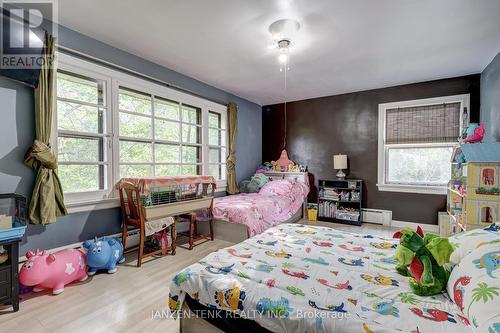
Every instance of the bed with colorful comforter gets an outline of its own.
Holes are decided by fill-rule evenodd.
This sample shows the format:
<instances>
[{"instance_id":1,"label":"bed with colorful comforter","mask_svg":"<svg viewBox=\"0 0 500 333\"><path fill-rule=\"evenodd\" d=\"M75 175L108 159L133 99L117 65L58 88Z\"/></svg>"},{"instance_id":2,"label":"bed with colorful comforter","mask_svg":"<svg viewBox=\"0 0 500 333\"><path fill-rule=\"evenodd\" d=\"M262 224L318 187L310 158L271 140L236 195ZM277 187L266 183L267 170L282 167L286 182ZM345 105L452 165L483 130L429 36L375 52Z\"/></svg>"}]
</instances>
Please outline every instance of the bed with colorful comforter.
<instances>
[{"instance_id":1,"label":"bed with colorful comforter","mask_svg":"<svg viewBox=\"0 0 500 333\"><path fill-rule=\"evenodd\" d=\"M300 210L309 191L308 185L294 180L284 179L269 182L257 193L245 193L227 196L215 199L212 211L215 219L244 225L248 228L248 233L250 237L261 233L271 227L289 220Z\"/></svg>"},{"instance_id":2,"label":"bed with colorful comforter","mask_svg":"<svg viewBox=\"0 0 500 333\"><path fill-rule=\"evenodd\" d=\"M471 332L470 324L457 305L445 294L428 297L419 297L412 293L408 285L408 279L395 272L395 263L392 258L398 241L371 235L353 234L324 227L295 224L282 224L236 245L214 252L176 275L170 287L169 306L171 310L180 309L186 294L205 306L230 311L255 321L264 328L274 332L420 332L424 333L441 332Z\"/></svg>"}]
</instances>

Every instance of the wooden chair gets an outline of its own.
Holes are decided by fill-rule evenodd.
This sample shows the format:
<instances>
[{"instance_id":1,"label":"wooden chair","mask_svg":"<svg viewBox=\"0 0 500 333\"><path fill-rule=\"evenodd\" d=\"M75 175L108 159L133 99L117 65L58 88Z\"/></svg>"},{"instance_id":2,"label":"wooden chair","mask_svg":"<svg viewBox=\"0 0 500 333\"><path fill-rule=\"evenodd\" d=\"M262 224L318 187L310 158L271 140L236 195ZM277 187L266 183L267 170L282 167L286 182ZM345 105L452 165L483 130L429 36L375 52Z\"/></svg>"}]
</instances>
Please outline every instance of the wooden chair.
<instances>
[{"instance_id":1,"label":"wooden chair","mask_svg":"<svg viewBox=\"0 0 500 333\"><path fill-rule=\"evenodd\" d=\"M183 232L179 233L180 236L185 236L189 238L189 245L188 250L192 250L194 246L196 246L206 242L210 240L213 241L214 239L213 223L213 219L210 213L209 219L208 223L209 223L209 235L198 235L197 224L197 216L194 212L192 213L184 214L180 216L181 218L188 219L189 223L189 229L187 233ZM204 240L196 245L195 243L201 240ZM185 246L179 245L180 247L186 248Z\"/></svg>"},{"instance_id":2,"label":"wooden chair","mask_svg":"<svg viewBox=\"0 0 500 333\"><path fill-rule=\"evenodd\" d=\"M140 267L144 258L162 254L162 249L152 251L146 253L144 252L145 232L145 222L142 210L142 202L139 188L128 182L122 182L119 189L122 216L123 220L122 223L122 241L123 247L125 250L128 228L128 226L139 228L140 232L139 247L138 252L137 267ZM175 255L176 249L176 240L175 221L171 226L171 239L172 237L171 251L172 255Z\"/></svg>"}]
</instances>

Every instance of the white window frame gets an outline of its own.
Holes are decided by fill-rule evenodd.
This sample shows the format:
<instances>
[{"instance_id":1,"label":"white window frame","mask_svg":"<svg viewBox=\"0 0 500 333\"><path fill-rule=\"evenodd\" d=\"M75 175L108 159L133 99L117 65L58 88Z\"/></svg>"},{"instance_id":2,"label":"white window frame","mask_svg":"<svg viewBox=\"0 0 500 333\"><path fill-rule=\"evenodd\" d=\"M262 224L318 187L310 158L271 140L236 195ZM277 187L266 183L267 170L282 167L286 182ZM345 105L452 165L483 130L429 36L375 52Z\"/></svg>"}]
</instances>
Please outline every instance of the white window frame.
<instances>
[{"instance_id":1,"label":"white window frame","mask_svg":"<svg viewBox=\"0 0 500 333\"><path fill-rule=\"evenodd\" d=\"M467 125L463 123L463 112L465 107L470 116L470 94L455 95L433 98L422 99L388 103L379 104L378 113L378 178L377 186L379 191L402 192L409 193L432 194L447 194L447 186L398 184L390 183L386 181L388 149L404 147L411 148L434 147L452 147L457 145L458 141L446 143L412 144L385 144L386 116L386 110L395 108L414 107L446 103L454 103L458 102L461 104L460 108L461 112L460 117L460 129Z\"/></svg>"},{"instance_id":2,"label":"white window frame","mask_svg":"<svg viewBox=\"0 0 500 333\"><path fill-rule=\"evenodd\" d=\"M105 190L69 193L65 193L65 205L70 213L115 207L119 206L118 192L116 191L115 186L119 179L119 124L118 99L120 86L132 89L149 94L174 101L201 109L202 121L201 125L202 175L209 174L208 116L209 111L220 113L227 120L227 106L217 103L158 84L103 66L75 57L57 52L56 70L60 69L72 73L105 81L107 106L106 119L106 139L107 144L106 157L108 164L105 183ZM54 99L55 107L53 114L52 138L51 142L54 152L57 153L57 142L58 136L56 95ZM217 192L222 192L226 190L226 178L217 181ZM228 131L226 127L226 156L227 152ZM226 163L225 159L222 164Z\"/></svg>"}]
</instances>

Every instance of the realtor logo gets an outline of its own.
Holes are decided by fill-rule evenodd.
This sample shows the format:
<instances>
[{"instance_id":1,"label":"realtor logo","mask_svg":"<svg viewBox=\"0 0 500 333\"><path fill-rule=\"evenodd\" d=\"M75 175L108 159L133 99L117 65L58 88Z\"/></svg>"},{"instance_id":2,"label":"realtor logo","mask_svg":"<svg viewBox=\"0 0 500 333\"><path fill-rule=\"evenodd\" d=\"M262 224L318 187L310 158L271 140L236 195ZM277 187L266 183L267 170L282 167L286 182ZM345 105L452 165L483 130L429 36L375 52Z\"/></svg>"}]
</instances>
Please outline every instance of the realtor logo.
<instances>
[{"instance_id":1,"label":"realtor logo","mask_svg":"<svg viewBox=\"0 0 500 333\"><path fill-rule=\"evenodd\" d=\"M0 0L2 14L0 17L1 28L0 39L0 69L34 69L44 67L43 59L41 55L43 49L45 32L56 37L57 33L57 26L54 22L56 17L57 0L49 0L41 1L33 0L29 1L9 0Z\"/></svg>"}]
</instances>

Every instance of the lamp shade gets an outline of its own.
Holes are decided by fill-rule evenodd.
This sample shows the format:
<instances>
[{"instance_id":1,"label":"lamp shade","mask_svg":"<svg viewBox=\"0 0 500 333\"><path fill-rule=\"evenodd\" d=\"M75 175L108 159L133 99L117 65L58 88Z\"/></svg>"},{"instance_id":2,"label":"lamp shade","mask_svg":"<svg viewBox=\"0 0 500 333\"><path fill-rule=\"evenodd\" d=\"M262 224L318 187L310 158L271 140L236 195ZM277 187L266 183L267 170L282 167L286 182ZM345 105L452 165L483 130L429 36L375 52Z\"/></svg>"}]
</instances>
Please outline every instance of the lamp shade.
<instances>
[{"instance_id":1,"label":"lamp shade","mask_svg":"<svg viewBox=\"0 0 500 333\"><path fill-rule=\"evenodd\" d=\"M338 154L333 156L334 169L347 169L347 155Z\"/></svg>"}]
</instances>

